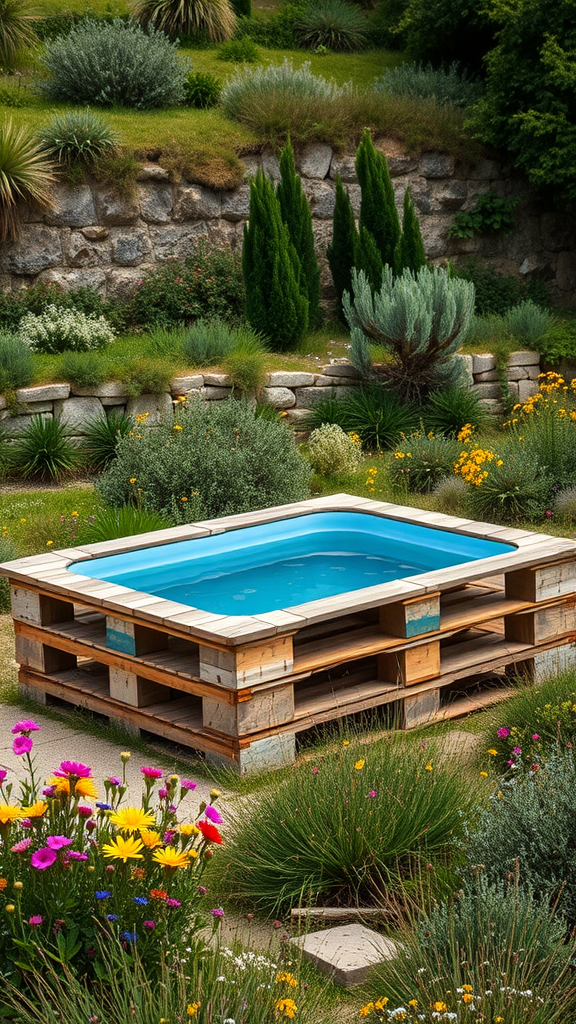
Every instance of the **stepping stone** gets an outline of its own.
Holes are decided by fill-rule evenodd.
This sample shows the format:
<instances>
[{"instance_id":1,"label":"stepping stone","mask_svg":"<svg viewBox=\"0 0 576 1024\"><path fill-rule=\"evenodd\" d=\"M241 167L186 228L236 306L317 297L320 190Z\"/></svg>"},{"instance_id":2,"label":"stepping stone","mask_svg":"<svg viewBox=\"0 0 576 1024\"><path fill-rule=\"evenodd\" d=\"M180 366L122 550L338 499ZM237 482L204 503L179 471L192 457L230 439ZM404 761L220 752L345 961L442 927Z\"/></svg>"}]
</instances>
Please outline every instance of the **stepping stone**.
<instances>
[{"instance_id":1,"label":"stepping stone","mask_svg":"<svg viewBox=\"0 0 576 1024\"><path fill-rule=\"evenodd\" d=\"M311 933L291 939L291 943L299 947L305 956L312 961L319 970L347 988L364 983L372 966L385 960L393 959L397 956L398 948L394 942L375 931L360 924L350 924Z\"/></svg>"}]
</instances>

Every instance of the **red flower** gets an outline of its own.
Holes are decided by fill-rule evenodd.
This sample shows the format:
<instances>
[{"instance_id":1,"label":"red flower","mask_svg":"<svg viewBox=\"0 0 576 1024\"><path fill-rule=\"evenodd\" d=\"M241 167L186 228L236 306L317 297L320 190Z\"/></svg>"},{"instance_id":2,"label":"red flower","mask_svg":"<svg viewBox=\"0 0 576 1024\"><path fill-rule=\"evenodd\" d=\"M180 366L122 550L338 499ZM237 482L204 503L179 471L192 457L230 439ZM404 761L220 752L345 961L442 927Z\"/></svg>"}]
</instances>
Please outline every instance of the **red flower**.
<instances>
[{"instance_id":1,"label":"red flower","mask_svg":"<svg viewBox=\"0 0 576 1024\"><path fill-rule=\"evenodd\" d=\"M198 827L206 840L209 842L214 842L220 844L222 843L222 838L216 827L210 822L206 820L202 820L198 822Z\"/></svg>"}]
</instances>

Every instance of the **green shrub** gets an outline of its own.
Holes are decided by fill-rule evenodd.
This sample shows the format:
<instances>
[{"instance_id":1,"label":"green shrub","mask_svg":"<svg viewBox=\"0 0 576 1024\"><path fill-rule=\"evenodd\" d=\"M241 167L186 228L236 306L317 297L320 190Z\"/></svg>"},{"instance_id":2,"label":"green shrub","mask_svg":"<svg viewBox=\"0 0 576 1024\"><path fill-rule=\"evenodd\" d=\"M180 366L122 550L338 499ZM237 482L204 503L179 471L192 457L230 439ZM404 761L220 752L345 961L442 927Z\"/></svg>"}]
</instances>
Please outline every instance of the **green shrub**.
<instances>
[{"instance_id":1,"label":"green shrub","mask_svg":"<svg viewBox=\"0 0 576 1024\"><path fill-rule=\"evenodd\" d=\"M377 993L386 992L391 1021L400 1015L399 1003L408 1008L401 1018L408 1024L421 1020L429 1024L438 1019L464 1021L472 1017L493 1021L505 1020L509 1024L560 1022L570 1016L574 1001L574 990L569 964L574 952L574 940L565 941L566 923L532 894L504 881L488 885L479 872L479 879L470 881L451 901L441 903L421 918L415 931L404 929L398 955L378 965L371 980L371 989ZM429 1012L437 1001L446 1007L445 1011ZM418 1000L418 1006L410 1009L410 1000ZM368 1014L368 1022L379 1019Z\"/></svg>"},{"instance_id":2,"label":"green shrub","mask_svg":"<svg viewBox=\"0 0 576 1024\"><path fill-rule=\"evenodd\" d=\"M489 882L502 882L512 873L518 875L522 886L534 890L537 896L557 902L559 911L567 917L570 928L576 923L576 768L573 752L551 755L543 768L512 780L510 784L500 789L502 796L492 801L489 809L484 811L468 839L468 856L470 864L484 864Z\"/></svg>"},{"instance_id":3,"label":"green shrub","mask_svg":"<svg viewBox=\"0 0 576 1024\"><path fill-rule=\"evenodd\" d=\"M78 463L78 453L68 436L66 429L57 418L46 419L39 415L35 415L20 437L14 443L12 460L15 471L22 476L54 480L58 480L74 469Z\"/></svg>"},{"instance_id":4,"label":"green shrub","mask_svg":"<svg viewBox=\"0 0 576 1024\"><path fill-rule=\"evenodd\" d=\"M416 411L410 403L402 402L396 393L378 384L370 386L364 386L352 392L351 396L343 402L346 429L358 434L365 448L375 450L387 449L396 444L402 434L409 433L417 420Z\"/></svg>"},{"instance_id":5,"label":"green shrub","mask_svg":"<svg viewBox=\"0 0 576 1024\"><path fill-rule=\"evenodd\" d=\"M517 773L539 770L551 755L564 752L572 747L576 740L576 680L573 672L566 671L549 678L538 685L523 685L502 707L496 720L498 724L485 731L486 746L492 751L497 770L507 772L511 769L516 777Z\"/></svg>"},{"instance_id":6,"label":"green shrub","mask_svg":"<svg viewBox=\"0 0 576 1024\"><path fill-rule=\"evenodd\" d=\"M422 412L423 419L427 429L453 437L457 435L464 425L469 424L477 430L481 429L486 423L487 415L476 392L467 387L451 387L433 391L429 396Z\"/></svg>"},{"instance_id":7,"label":"green shrub","mask_svg":"<svg viewBox=\"0 0 576 1024\"><path fill-rule=\"evenodd\" d=\"M29 89L21 87L19 78L17 86L6 85L0 87L0 105L7 108L19 109L30 105L33 101L33 96Z\"/></svg>"},{"instance_id":8,"label":"green shrub","mask_svg":"<svg viewBox=\"0 0 576 1024\"><path fill-rule=\"evenodd\" d=\"M488 464L488 475L479 486L471 485L468 497L468 507L472 518L480 521L512 523L524 520L538 520L543 517L550 504L550 483L538 462L525 451L510 450L502 453L502 459L496 459Z\"/></svg>"},{"instance_id":9,"label":"green shrub","mask_svg":"<svg viewBox=\"0 0 576 1024\"><path fill-rule=\"evenodd\" d=\"M35 39L35 35L29 9L25 0L1 0L0 7L0 65L5 69L10 69L17 58L19 51L33 43Z\"/></svg>"},{"instance_id":10,"label":"green shrub","mask_svg":"<svg viewBox=\"0 0 576 1024\"><path fill-rule=\"evenodd\" d=\"M203 317L211 319L218 317L235 320L242 316L244 304L244 291L240 256L228 249L208 251L201 243L197 250L183 258L167 260L163 266L150 271L136 291L131 308L131 318L134 323L145 327L160 326L178 326Z\"/></svg>"},{"instance_id":11,"label":"green shrub","mask_svg":"<svg viewBox=\"0 0 576 1024\"><path fill-rule=\"evenodd\" d=\"M87 535L92 543L125 537L167 528L171 525L171 521L158 513L129 505L118 508L108 508L98 512L87 529Z\"/></svg>"},{"instance_id":12,"label":"green shrub","mask_svg":"<svg viewBox=\"0 0 576 1024\"><path fill-rule=\"evenodd\" d=\"M493 265L483 263L476 258L469 258L454 271L455 275L473 283L475 288L475 312L477 316L504 315L508 309L529 298L546 308L550 302L548 290L544 282L534 276L526 284L516 278L497 271Z\"/></svg>"},{"instance_id":13,"label":"green shrub","mask_svg":"<svg viewBox=\"0 0 576 1024\"><path fill-rule=\"evenodd\" d=\"M571 527L576 526L576 485L572 485L557 492L554 502L554 512L556 517L562 522Z\"/></svg>"},{"instance_id":14,"label":"green shrub","mask_svg":"<svg viewBox=\"0 0 576 1024\"><path fill-rule=\"evenodd\" d=\"M332 239L326 254L330 269L334 286L338 297L340 314L343 318L342 301L345 292L352 293L352 269L356 263L358 238L354 215L348 190L343 185L340 176L336 175L335 203L333 221Z\"/></svg>"},{"instance_id":15,"label":"green shrub","mask_svg":"<svg viewBox=\"0 0 576 1024\"><path fill-rule=\"evenodd\" d=\"M65 292L56 285L39 284L14 292L0 293L0 325L10 330L18 329L21 320L26 313L41 314L50 306L70 309L97 316L104 316L116 330L124 328L124 319L123 310L117 302L105 300L96 290L86 287L81 287Z\"/></svg>"},{"instance_id":16,"label":"green shrub","mask_svg":"<svg viewBox=\"0 0 576 1024\"><path fill-rule=\"evenodd\" d=\"M566 321L556 320L546 333L540 338L535 347L542 355L545 361L552 365L557 365L563 358L571 362L576 361L576 324Z\"/></svg>"},{"instance_id":17,"label":"green shrub","mask_svg":"<svg viewBox=\"0 0 576 1024\"><path fill-rule=\"evenodd\" d=\"M87 351L69 351L64 353L60 361L59 366L63 379L71 384L76 388L83 389L100 386L106 379L107 373L106 364L97 352L91 350Z\"/></svg>"},{"instance_id":18,"label":"green shrub","mask_svg":"<svg viewBox=\"0 0 576 1024\"><path fill-rule=\"evenodd\" d=\"M0 535L0 563L11 561L18 557L18 552L16 546L9 537ZM0 614L10 612L11 605L10 588L10 584L8 578L4 576L0 576Z\"/></svg>"},{"instance_id":19,"label":"green shrub","mask_svg":"<svg viewBox=\"0 0 576 1024\"><path fill-rule=\"evenodd\" d=\"M459 238L471 238L476 235L483 235L494 233L510 234L514 229L515 225L513 211L519 200L499 196L489 189L479 196L473 208L468 211L461 211L456 214L453 221L448 230L449 236Z\"/></svg>"},{"instance_id":20,"label":"green shrub","mask_svg":"<svg viewBox=\"0 0 576 1024\"><path fill-rule=\"evenodd\" d=\"M363 229L368 232L373 239L382 263L399 272L401 268L396 264L397 250L401 236L401 228L387 163L385 156L375 148L369 130L365 129L356 154L355 166L361 190L361 201L359 223L361 245ZM382 270L380 266L373 285L377 289L381 279Z\"/></svg>"},{"instance_id":21,"label":"green shrub","mask_svg":"<svg viewBox=\"0 0 576 1024\"><path fill-rule=\"evenodd\" d=\"M239 32L243 35L248 35L261 45L272 48L285 49L294 48L294 27L296 22L302 15L306 7L306 0L289 0L283 2L277 15L271 18L261 19L242 20L239 24Z\"/></svg>"},{"instance_id":22,"label":"green shrub","mask_svg":"<svg viewBox=\"0 0 576 1024\"><path fill-rule=\"evenodd\" d=\"M377 375L394 383L406 398L419 398L435 388L457 383L462 373L461 361L455 355L467 332L474 308L474 287L466 281L450 278L444 269L424 267L415 274L407 270L395 278L391 266L386 265L380 291L374 295L363 271L352 271L353 296L346 294L343 301L345 315L351 329L351 360L366 379ZM374 344L381 346L393 359L380 367L372 366L372 348Z\"/></svg>"},{"instance_id":23,"label":"green shrub","mask_svg":"<svg viewBox=\"0 0 576 1024\"><path fill-rule=\"evenodd\" d=\"M308 301L308 323L311 330L318 327L321 321L320 294L321 289L320 270L315 250L315 241L309 202L303 190L300 178L296 173L293 150L289 138L280 155L280 171L281 177L276 189L276 195L279 202L282 219L287 228L300 264L300 290Z\"/></svg>"},{"instance_id":24,"label":"green shrub","mask_svg":"<svg viewBox=\"0 0 576 1024\"><path fill-rule=\"evenodd\" d=\"M131 0L131 14L144 26L154 28L171 36L202 37L213 43L225 40L232 36L236 28L236 18L229 0Z\"/></svg>"},{"instance_id":25,"label":"green shrub","mask_svg":"<svg viewBox=\"0 0 576 1024\"><path fill-rule=\"evenodd\" d=\"M360 50L366 45L368 25L366 18L358 9L343 0L320 0L320 3L310 3L299 20L294 24L294 36L301 47L314 50L323 47L333 51L342 52Z\"/></svg>"},{"instance_id":26,"label":"green shrub","mask_svg":"<svg viewBox=\"0 0 576 1024\"><path fill-rule=\"evenodd\" d=\"M159 394L170 390L170 383L175 375L175 370L173 366L162 359L153 359L145 357L136 357L121 365L119 369L119 378L124 386L127 395L134 397L144 394Z\"/></svg>"},{"instance_id":27,"label":"green shrub","mask_svg":"<svg viewBox=\"0 0 576 1024\"><path fill-rule=\"evenodd\" d=\"M394 452L394 460L391 466L390 475L395 484L404 484L408 490L423 493L434 490L440 480L453 471L453 467L462 447L461 443L452 438L441 435L430 435L423 432L416 432L405 438L398 449Z\"/></svg>"},{"instance_id":28,"label":"green shrub","mask_svg":"<svg viewBox=\"0 0 576 1024\"><path fill-rule=\"evenodd\" d=\"M312 407L307 423L311 430L319 428L325 424L335 424L339 426L347 433L351 432L346 409L346 402L332 398L327 398Z\"/></svg>"},{"instance_id":29,"label":"green shrub","mask_svg":"<svg viewBox=\"0 0 576 1024\"><path fill-rule=\"evenodd\" d=\"M242 36L242 37L228 40L219 47L217 54L218 59L225 61L236 63L256 63L261 59L259 50L252 38L249 36Z\"/></svg>"},{"instance_id":30,"label":"green shrub","mask_svg":"<svg viewBox=\"0 0 576 1024\"><path fill-rule=\"evenodd\" d=\"M342 903L376 902L391 909L406 887L416 898L419 878L425 878L422 884L437 892L450 874L457 842L461 838L474 790L431 746L424 754L396 738L370 746L355 742L326 751L315 764L309 761L294 767L286 777L260 791L241 812L233 812L227 842L227 855L218 866L222 884L230 895L262 911L278 913L293 906L308 905L336 898Z\"/></svg>"},{"instance_id":31,"label":"green shrub","mask_svg":"<svg viewBox=\"0 0 576 1024\"><path fill-rule=\"evenodd\" d=\"M250 19L252 14L252 9L251 0L232 0L232 6L235 13L239 18Z\"/></svg>"},{"instance_id":32,"label":"green shrub","mask_svg":"<svg viewBox=\"0 0 576 1024\"><path fill-rule=\"evenodd\" d=\"M358 469L362 461L362 454L361 447L349 434L344 432L341 427L333 423L325 423L311 433L309 441L309 459L314 471L324 476L353 473Z\"/></svg>"},{"instance_id":33,"label":"green shrub","mask_svg":"<svg viewBox=\"0 0 576 1024\"><path fill-rule=\"evenodd\" d=\"M31 383L34 375L34 362L29 347L21 337L8 331L0 329L0 394L9 389L14 389L24 387Z\"/></svg>"},{"instance_id":34,"label":"green shrub","mask_svg":"<svg viewBox=\"0 0 576 1024\"><path fill-rule=\"evenodd\" d=\"M439 511L454 515L461 515L464 510L468 493L468 488L466 482L460 477L453 475L448 475L440 478L434 489L435 504Z\"/></svg>"},{"instance_id":35,"label":"green shrub","mask_svg":"<svg viewBox=\"0 0 576 1024\"><path fill-rule=\"evenodd\" d=\"M112 151L118 145L119 137L101 117L87 109L83 111L72 110L55 115L49 123L38 130L37 136L43 150L52 158L63 164L93 164L97 158Z\"/></svg>"},{"instance_id":36,"label":"green shrub","mask_svg":"<svg viewBox=\"0 0 576 1024\"><path fill-rule=\"evenodd\" d=\"M222 368L230 377L232 383L244 396L253 397L257 395L265 383L266 375L266 350L260 338L247 328L235 331L234 349L222 359Z\"/></svg>"},{"instance_id":37,"label":"green shrub","mask_svg":"<svg viewBox=\"0 0 576 1024\"><path fill-rule=\"evenodd\" d=\"M185 85L185 94L184 101L186 105L196 108L205 109L215 106L219 101L222 88L220 80L210 73L202 72L192 72L188 74Z\"/></svg>"},{"instance_id":38,"label":"green shrub","mask_svg":"<svg viewBox=\"0 0 576 1024\"><path fill-rule=\"evenodd\" d=\"M231 353L235 345L235 329L221 319L205 320L200 319L182 334L182 343L184 354L191 365L200 367L219 363L223 358Z\"/></svg>"},{"instance_id":39,"label":"green shrub","mask_svg":"<svg viewBox=\"0 0 576 1024\"><path fill-rule=\"evenodd\" d=\"M418 98L432 98L440 105L450 104L461 107L468 107L475 103L479 92L477 83L461 72L458 63L454 62L447 68L434 68L431 64L423 65L404 63L390 70L373 84L375 89L394 95L406 95Z\"/></svg>"},{"instance_id":40,"label":"green shrub","mask_svg":"<svg viewBox=\"0 0 576 1024\"><path fill-rule=\"evenodd\" d=\"M532 300L527 300L507 310L504 316L504 322L507 329L517 340L530 347L537 348L538 344L552 327L554 323L554 317L548 310L536 305Z\"/></svg>"},{"instance_id":41,"label":"green shrub","mask_svg":"<svg viewBox=\"0 0 576 1024\"><path fill-rule=\"evenodd\" d=\"M180 508L181 520L185 522L191 495L199 496L206 517L225 515L300 500L308 494L309 466L297 451L289 427L257 417L246 404L237 401L205 403L193 402L182 412L177 431L170 422L143 433L143 437L129 436L119 439L117 457L96 486L105 502L118 506L129 503L134 496L129 480L136 477L142 507L174 517L174 505Z\"/></svg>"},{"instance_id":42,"label":"green shrub","mask_svg":"<svg viewBox=\"0 0 576 1024\"><path fill-rule=\"evenodd\" d=\"M536 462L555 487L567 487L576 483L576 462L574 456L576 440L576 423L568 416L559 416L556 407L546 407L543 403L540 408L537 402L535 411L522 418L516 429L518 439L517 443L526 460ZM546 507L547 512L551 507L548 503Z\"/></svg>"},{"instance_id":43,"label":"green shrub","mask_svg":"<svg viewBox=\"0 0 576 1024\"><path fill-rule=\"evenodd\" d=\"M32 133L25 125L15 126L11 119L5 119L0 129L0 242L17 239L20 228L20 215L24 204L33 209L42 210L48 208L51 203L50 189L53 182L52 167Z\"/></svg>"},{"instance_id":44,"label":"green shrub","mask_svg":"<svg viewBox=\"0 0 576 1024\"><path fill-rule=\"evenodd\" d=\"M250 204L249 221L244 227L242 265L246 296L246 317L253 329L269 340L273 351L283 351L294 347L307 332L309 304L301 286L301 265L287 226L282 219L281 207L272 184L260 168L255 178L250 183Z\"/></svg>"},{"instance_id":45,"label":"green shrub","mask_svg":"<svg viewBox=\"0 0 576 1024\"><path fill-rule=\"evenodd\" d=\"M112 411L108 415L105 420L101 419L97 420L88 426L83 440L82 453L88 464L96 469L105 469L116 456L119 439L127 435L134 427L134 420L125 414Z\"/></svg>"},{"instance_id":46,"label":"green shrub","mask_svg":"<svg viewBox=\"0 0 576 1024\"><path fill-rule=\"evenodd\" d=\"M453 62L460 62L473 71L481 71L484 57L493 44L494 30L490 14L473 0L408 0L404 14L401 20L402 40L411 57L418 62L429 62L436 67L449 65Z\"/></svg>"},{"instance_id":47,"label":"green shrub","mask_svg":"<svg viewBox=\"0 0 576 1024\"><path fill-rule=\"evenodd\" d=\"M46 354L50 354L67 351L85 351L91 349L100 349L111 343L114 338L114 331L103 316L87 315L81 312L49 305L42 314L27 313L19 323L19 334L30 346L34 351Z\"/></svg>"},{"instance_id":48,"label":"green shrub","mask_svg":"<svg viewBox=\"0 0 576 1024\"><path fill-rule=\"evenodd\" d=\"M116 19L110 24L101 24L89 19L72 28L68 35L47 43L40 59L49 76L41 86L51 98L77 104L118 105L140 110L169 106L182 102L189 62L179 57L174 44L162 33L151 28L146 32L137 24Z\"/></svg>"}]
</instances>

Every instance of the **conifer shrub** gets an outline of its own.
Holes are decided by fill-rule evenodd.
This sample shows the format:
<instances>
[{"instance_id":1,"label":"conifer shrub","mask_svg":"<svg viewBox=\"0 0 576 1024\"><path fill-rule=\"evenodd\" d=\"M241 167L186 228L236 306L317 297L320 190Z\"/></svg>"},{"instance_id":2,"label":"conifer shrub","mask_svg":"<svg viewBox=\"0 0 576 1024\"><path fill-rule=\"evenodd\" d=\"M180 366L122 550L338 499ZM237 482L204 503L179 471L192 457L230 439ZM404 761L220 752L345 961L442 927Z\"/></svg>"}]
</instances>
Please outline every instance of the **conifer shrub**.
<instances>
[{"instance_id":1,"label":"conifer shrub","mask_svg":"<svg viewBox=\"0 0 576 1024\"><path fill-rule=\"evenodd\" d=\"M372 236L383 264L395 268L396 250L402 234L386 159L383 154L375 149L369 130L365 129L356 156L356 169L362 195L359 224L361 236L363 227Z\"/></svg>"},{"instance_id":2,"label":"conifer shrub","mask_svg":"<svg viewBox=\"0 0 576 1024\"><path fill-rule=\"evenodd\" d=\"M342 300L345 292L352 292L352 270L356 262L357 241L358 237L354 216L348 191L342 183L341 177L337 174L336 179L335 201L332 240L327 250L327 257L335 289L337 294L342 316Z\"/></svg>"},{"instance_id":3,"label":"conifer shrub","mask_svg":"<svg viewBox=\"0 0 576 1024\"><path fill-rule=\"evenodd\" d=\"M402 229L401 236L397 245L397 251L395 257L395 264L398 271L409 270L415 273L426 265L426 259L423 242L418 219L411 199L408 187L404 194Z\"/></svg>"},{"instance_id":4,"label":"conifer shrub","mask_svg":"<svg viewBox=\"0 0 576 1024\"><path fill-rule=\"evenodd\" d=\"M308 326L312 330L319 326L321 320L320 297L320 270L315 250L310 207L295 168L294 154L289 138L280 155L280 168L281 178L276 190L276 194L280 205L282 220L286 226L300 264L300 284L302 293L308 301Z\"/></svg>"},{"instance_id":5,"label":"conifer shrub","mask_svg":"<svg viewBox=\"0 0 576 1024\"><path fill-rule=\"evenodd\" d=\"M146 32L136 23L116 19L110 24L103 24L89 19L73 27L69 34L47 43L40 60L47 73L47 78L40 86L51 98L77 104L118 105L140 110L174 105L183 102L186 77L190 69L188 61L177 56L176 47L163 33L150 28Z\"/></svg>"},{"instance_id":6,"label":"conifer shrub","mask_svg":"<svg viewBox=\"0 0 576 1024\"><path fill-rule=\"evenodd\" d=\"M286 225L282 222L281 208L271 183L260 170L250 185L250 206L249 223L245 225L242 264L246 295L246 316L252 327L270 341L271 349L280 351L290 349L305 335L308 324L308 298L302 294L300 263Z\"/></svg>"}]
</instances>

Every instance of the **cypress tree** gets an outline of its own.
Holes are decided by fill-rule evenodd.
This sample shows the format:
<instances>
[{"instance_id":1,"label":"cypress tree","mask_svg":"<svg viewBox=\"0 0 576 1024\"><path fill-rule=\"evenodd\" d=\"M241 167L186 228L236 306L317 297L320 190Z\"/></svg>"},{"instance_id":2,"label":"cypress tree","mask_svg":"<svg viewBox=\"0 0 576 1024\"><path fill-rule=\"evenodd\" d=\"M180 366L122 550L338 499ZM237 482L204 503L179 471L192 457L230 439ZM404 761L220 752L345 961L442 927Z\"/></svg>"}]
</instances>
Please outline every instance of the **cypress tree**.
<instances>
[{"instance_id":1,"label":"cypress tree","mask_svg":"<svg viewBox=\"0 0 576 1024\"><path fill-rule=\"evenodd\" d=\"M303 294L307 298L309 306L308 313L309 326L313 328L318 326L321 320L320 301L320 270L315 252L311 213L308 201L303 191L300 178L296 172L293 149L289 137L280 156L281 180L277 187L276 194L280 205L281 215L297 254L301 269L300 282Z\"/></svg>"},{"instance_id":2,"label":"cypress tree","mask_svg":"<svg viewBox=\"0 0 576 1024\"><path fill-rule=\"evenodd\" d=\"M242 264L246 295L246 316L252 327L271 340L273 349L282 351L289 349L306 333L308 322L308 300L300 290L300 267L297 255L281 216L280 206L272 185L260 169L250 185L250 202L249 223L244 228Z\"/></svg>"},{"instance_id":3,"label":"cypress tree","mask_svg":"<svg viewBox=\"0 0 576 1024\"><path fill-rule=\"evenodd\" d=\"M327 257L331 272L334 285L342 313L342 298L345 291L352 295L351 272L356 263L358 236L349 195L342 182L341 177L337 174L336 180L335 205L333 219L333 230L332 241L327 250Z\"/></svg>"},{"instance_id":4,"label":"cypress tree","mask_svg":"<svg viewBox=\"0 0 576 1024\"><path fill-rule=\"evenodd\" d=\"M363 270L366 275L371 289L375 292L380 290L382 283L382 277L384 266L381 256L373 236L363 225L360 228L355 267L359 270Z\"/></svg>"},{"instance_id":5,"label":"cypress tree","mask_svg":"<svg viewBox=\"0 0 576 1024\"><path fill-rule=\"evenodd\" d=\"M395 202L394 194L385 157L375 149L369 130L365 129L356 156L356 170L361 189L360 229L366 228L373 237L383 263L394 267L398 244L401 234L400 224Z\"/></svg>"},{"instance_id":6,"label":"cypress tree","mask_svg":"<svg viewBox=\"0 0 576 1024\"><path fill-rule=\"evenodd\" d=\"M401 273L406 269L416 272L426 265L426 258L418 219L408 189L405 190L404 200L402 234L397 249L396 272Z\"/></svg>"}]
</instances>

